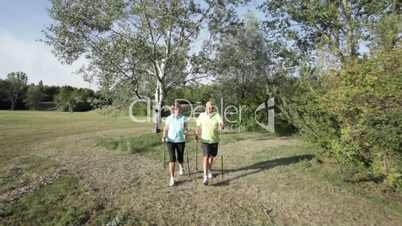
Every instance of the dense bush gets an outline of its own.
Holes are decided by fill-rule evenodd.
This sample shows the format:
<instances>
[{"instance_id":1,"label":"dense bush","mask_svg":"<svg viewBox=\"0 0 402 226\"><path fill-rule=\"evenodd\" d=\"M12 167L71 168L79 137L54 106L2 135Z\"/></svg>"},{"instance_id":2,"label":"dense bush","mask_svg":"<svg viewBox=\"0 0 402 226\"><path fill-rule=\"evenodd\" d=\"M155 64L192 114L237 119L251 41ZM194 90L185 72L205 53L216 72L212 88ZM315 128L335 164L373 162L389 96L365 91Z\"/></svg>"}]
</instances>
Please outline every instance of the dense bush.
<instances>
[{"instance_id":1,"label":"dense bush","mask_svg":"<svg viewBox=\"0 0 402 226\"><path fill-rule=\"evenodd\" d=\"M396 48L391 50L377 52L375 56L357 61L345 66L341 71L318 76L307 76L301 79L298 84L298 94L291 99L284 101L295 124L308 139L320 145L323 151L322 155L336 159L342 169L352 169L361 176L362 174L370 178L382 178L385 183L395 188L402 189L402 48Z\"/></svg>"}]
</instances>

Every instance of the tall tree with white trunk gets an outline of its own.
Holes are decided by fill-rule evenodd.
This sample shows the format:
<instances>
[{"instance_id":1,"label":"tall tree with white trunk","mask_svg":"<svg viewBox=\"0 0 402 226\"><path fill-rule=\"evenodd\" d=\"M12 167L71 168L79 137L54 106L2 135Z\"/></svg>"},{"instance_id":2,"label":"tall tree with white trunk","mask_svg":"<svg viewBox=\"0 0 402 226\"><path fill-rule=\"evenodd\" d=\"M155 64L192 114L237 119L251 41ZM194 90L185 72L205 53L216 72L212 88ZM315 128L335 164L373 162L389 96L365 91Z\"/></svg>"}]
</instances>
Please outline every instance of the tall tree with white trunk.
<instances>
[{"instance_id":1,"label":"tall tree with white trunk","mask_svg":"<svg viewBox=\"0 0 402 226\"><path fill-rule=\"evenodd\" d=\"M228 6L233 3L229 1L223 1L163 0L53 0L49 13L54 22L46 28L44 41L52 47L56 56L65 63L71 63L83 56L89 63L80 71L87 77L98 79L101 88L109 90L118 87L123 83L132 87L132 93L139 97L151 95L149 90L153 89L154 103L155 131L160 132L162 103L170 88L186 83L189 80L194 79L194 73L191 66L191 50L192 44L197 38L203 26L211 26L218 27L228 21Z\"/></svg>"}]
</instances>

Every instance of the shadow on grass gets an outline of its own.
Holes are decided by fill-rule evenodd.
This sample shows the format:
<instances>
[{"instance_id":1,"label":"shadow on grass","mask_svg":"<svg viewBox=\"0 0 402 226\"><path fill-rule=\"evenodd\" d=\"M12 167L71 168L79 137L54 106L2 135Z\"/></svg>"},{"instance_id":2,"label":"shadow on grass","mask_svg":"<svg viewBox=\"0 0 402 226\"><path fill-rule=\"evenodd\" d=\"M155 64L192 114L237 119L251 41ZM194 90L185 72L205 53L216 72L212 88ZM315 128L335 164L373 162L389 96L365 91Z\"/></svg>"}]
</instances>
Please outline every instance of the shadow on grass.
<instances>
[{"instance_id":1,"label":"shadow on grass","mask_svg":"<svg viewBox=\"0 0 402 226\"><path fill-rule=\"evenodd\" d=\"M231 181L235 180L267 170L271 169L278 166L285 166L298 163L299 162L307 160L310 160L314 158L314 155L308 154L304 154L306 155L301 155L289 157L281 158L270 160L260 162L247 166L235 169L231 169L223 170L224 174L231 173L246 171L246 172L231 178L225 179L219 182L212 185L213 186L222 186L229 185Z\"/></svg>"}]
</instances>

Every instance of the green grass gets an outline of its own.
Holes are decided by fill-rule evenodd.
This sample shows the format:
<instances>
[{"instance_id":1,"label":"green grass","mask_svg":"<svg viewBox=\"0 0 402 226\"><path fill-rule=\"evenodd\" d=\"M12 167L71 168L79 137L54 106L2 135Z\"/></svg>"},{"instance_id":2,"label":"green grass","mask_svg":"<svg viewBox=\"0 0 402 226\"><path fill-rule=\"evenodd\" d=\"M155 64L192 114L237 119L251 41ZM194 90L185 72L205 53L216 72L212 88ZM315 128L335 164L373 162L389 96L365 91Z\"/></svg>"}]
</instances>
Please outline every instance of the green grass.
<instances>
[{"instance_id":1,"label":"green grass","mask_svg":"<svg viewBox=\"0 0 402 226\"><path fill-rule=\"evenodd\" d=\"M9 161L8 164L5 164L0 167L0 193L4 193L22 186L28 185L32 183L37 180L40 175L44 175L49 174L55 170L56 168L61 167L59 163L53 160L47 159L32 155L27 155L20 158L16 158Z\"/></svg>"},{"instance_id":2,"label":"green grass","mask_svg":"<svg viewBox=\"0 0 402 226\"><path fill-rule=\"evenodd\" d=\"M113 209L103 207L104 204L95 193L88 188L88 184L81 182L77 176L71 173L62 176L49 185L41 186L38 182L42 178L50 176L62 167L62 163L48 158L35 155L36 150L35 145L44 142L50 142L57 139L74 135L85 135L103 131L124 129L135 133L136 129L148 129L149 124L141 125L135 125L128 117L122 116L112 117L94 112L78 113L23 111L0 111L0 194L6 194L27 186L39 187L39 189L17 198L14 202L0 202L0 225L79 225L88 221L95 225L104 225L117 215ZM121 222L128 219L120 217ZM54 148L63 148L56 145Z\"/></svg>"},{"instance_id":3,"label":"green grass","mask_svg":"<svg viewBox=\"0 0 402 226\"><path fill-rule=\"evenodd\" d=\"M314 159L297 162L292 170L298 171L303 174L320 181L326 182L334 186L340 190L345 190L355 195L355 196L364 198L380 206L385 206L392 209L397 213L401 213L402 217L402 195L399 193L390 191L388 187L383 184L370 180L364 181L364 180L357 182L351 182L344 173L342 173L338 166L332 163L320 163L315 157ZM287 157L308 154L314 155L316 152L316 146L306 143L301 143L297 145L273 148L267 153L264 155ZM257 159L265 158L263 153L260 153L253 156Z\"/></svg>"},{"instance_id":4,"label":"green grass","mask_svg":"<svg viewBox=\"0 0 402 226\"><path fill-rule=\"evenodd\" d=\"M81 225L88 221L91 215L91 211L101 208L94 197L88 194L85 187L79 184L79 180L71 175L65 175L54 183L48 186L45 186L36 192L29 194L20 199L9 208L7 212L2 214L6 219L5 224L12 224L23 225L28 222L32 225Z\"/></svg>"},{"instance_id":5,"label":"green grass","mask_svg":"<svg viewBox=\"0 0 402 226\"><path fill-rule=\"evenodd\" d=\"M154 147L162 145L161 144L160 136L157 134L144 134L139 136L133 137L108 138L99 139L97 143L101 146L105 147L109 150L113 150L131 153L132 154L136 153L140 153L152 151Z\"/></svg>"},{"instance_id":6,"label":"green grass","mask_svg":"<svg viewBox=\"0 0 402 226\"><path fill-rule=\"evenodd\" d=\"M304 172L313 177L330 183L340 189L346 190L356 195L364 198L379 205L384 205L394 210L402 215L402 195L397 192L391 191L388 186L371 180L364 180L360 181L352 182L347 178L345 176L336 165L327 163L322 164L315 161L313 161L309 166L305 168Z\"/></svg>"},{"instance_id":7,"label":"green grass","mask_svg":"<svg viewBox=\"0 0 402 226\"><path fill-rule=\"evenodd\" d=\"M97 145L105 148L110 151L115 151L125 153L136 154L140 154L151 159L156 160L163 160L163 152L165 152L165 160L167 161L168 155L166 150L166 146L161 143L161 139L160 134L151 133L147 133L142 135L131 137L97 137ZM269 137L264 134L258 133L223 133L221 136L221 145L237 142L248 139L258 139L262 138L266 139L274 137L273 135L269 135ZM193 157L196 151L200 152L200 144L196 148L194 137L191 137L186 143L186 151L190 153L190 158L194 158Z\"/></svg>"},{"instance_id":8,"label":"green grass","mask_svg":"<svg viewBox=\"0 0 402 226\"><path fill-rule=\"evenodd\" d=\"M16 141L30 142L37 138L46 139L62 135L78 134L109 128L125 128L137 126L134 122L131 122L128 116L111 117L102 115L95 112L74 113L60 112L48 112L26 111L0 111L0 131L2 135L0 138L0 142L4 142L11 138L12 138ZM18 137L14 136L18 133Z\"/></svg>"},{"instance_id":9,"label":"green grass","mask_svg":"<svg viewBox=\"0 0 402 226\"><path fill-rule=\"evenodd\" d=\"M31 152L30 144L47 141L64 136L85 134L112 129L143 128L148 128L150 124L136 124L130 120L128 116L123 116L113 117L105 116L95 112L76 113L56 112L19 111L0 111L0 147L2 151L2 158L0 158L0 165L9 159L23 155Z\"/></svg>"},{"instance_id":10,"label":"green grass","mask_svg":"<svg viewBox=\"0 0 402 226\"><path fill-rule=\"evenodd\" d=\"M348 190L356 195L365 197L380 205L387 203L389 207L402 212L402 201L401 196L396 193L391 197L384 193L386 187L376 183L369 181L358 183L350 183L345 180L345 175L341 174L336 165L321 164L313 157L316 153L316 146L302 142L295 145L288 145L278 146L265 151L255 152L252 158L251 162L257 162L263 160L268 161L273 158L290 158L300 156L302 160L293 165L291 169L329 183L337 187ZM146 134L136 137L131 137L109 138L98 141L98 144L112 151L117 151L134 154L138 153L155 160L161 160L163 152L165 148L160 142L160 136L153 134ZM261 140L273 139L275 136L271 134L251 133L223 133L221 145L233 143L248 139ZM190 154L190 159L193 159L196 148L194 144L194 140L189 140L186 144L186 149ZM288 138L291 139L298 139L296 138ZM306 157L303 161L304 156Z\"/></svg>"},{"instance_id":11,"label":"green grass","mask_svg":"<svg viewBox=\"0 0 402 226\"><path fill-rule=\"evenodd\" d=\"M284 225L304 224L318 225L322 224L337 225L382 224L378 222L368 222L373 213L385 222L391 215L395 221L402 211L402 200L400 195L386 191L382 185L371 182L347 183L334 164L321 164L313 158L317 149L305 143L296 137L281 137L260 133L223 133L219 155L225 155L225 175L223 181L219 177L213 180L211 186L202 186L195 174L188 178L181 179L181 185L170 190L166 186L167 172L157 164L162 163L163 153L167 156L166 147L160 141L160 135L151 133L152 124L135 124L123 115L112 117L94 112L74 113L19 111L0 111L0 195L7 196L22 188L30 186L36 188L12 200L0 201L0 225L105 225L112 222L116 225L179 224L183 223L201 225L211 224L220 225L259 225L263 224ZM202 155L192 136L185 146L194 169L195 153ZM38 183L44 178L52 178L55 172L62 172L47 185ZM361 209L376 210L377 206L385 212L362 212ZM342 212L342 208L355 208L356 212ZM181 216L172 214L186 209ZM264 209L273 211L269 217ZM338 212L324 212L331 208ZM323 217L315 213L323 210ZM200 156L198 170L202 169ZM219 158L215 168L220 169ZM333 203L343 206L338 209Z\"/></svg>"},{"instance_id":12,"label":"green grass","mask_svg":"<svg viewBox=\"0 0 402 226\"><path fill-rule=\"evenodd\" d=\"M71 174L66 174L61 177L49 185L41 187L40 189L19 199L0 214L5 220L0 222L5 225L82 225L90 223L90 225L104 225L113 220L115 216L120 216L120 223L127 223L128 219L125 215L119 214L115 210L106 209L107 202L101 199L95 195L86 184L81 184L79 178Z\"/></svg>"}]
</instances>

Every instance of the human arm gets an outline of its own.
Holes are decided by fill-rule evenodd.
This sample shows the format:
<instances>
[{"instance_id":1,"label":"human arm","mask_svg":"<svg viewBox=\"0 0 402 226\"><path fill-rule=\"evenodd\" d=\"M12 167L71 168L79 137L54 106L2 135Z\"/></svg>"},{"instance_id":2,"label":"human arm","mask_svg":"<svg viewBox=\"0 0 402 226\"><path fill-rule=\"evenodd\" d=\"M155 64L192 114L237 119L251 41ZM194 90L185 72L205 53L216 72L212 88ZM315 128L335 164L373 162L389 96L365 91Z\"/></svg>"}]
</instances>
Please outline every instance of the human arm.
<instances>
[{"instance_id":1,"label":"human arm","mask_svg":"<svg viewBox=\"0 0 402 226\"><path fill-rule=\"evenodd\" d=\"M165 125L162 131L162 136L161 141L163 144L166 140L167 130L168 132L169 127L168 120L167 122L166 120Z\"/></svg>"},{"instance_id":2,"label":"human arm","mask_svg":"<svg viewBox=\"0 0 402 226\"><path fill-rule=\"evenodd\" d=\"M223 130L225 126L224 127L224 123L222 118L219 114L218 121L218 125L220 130Z\"/></svg>"}]
</instances>

